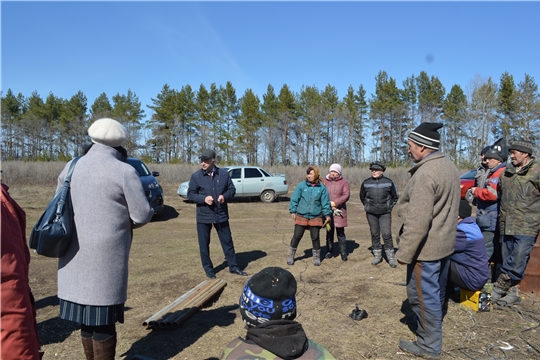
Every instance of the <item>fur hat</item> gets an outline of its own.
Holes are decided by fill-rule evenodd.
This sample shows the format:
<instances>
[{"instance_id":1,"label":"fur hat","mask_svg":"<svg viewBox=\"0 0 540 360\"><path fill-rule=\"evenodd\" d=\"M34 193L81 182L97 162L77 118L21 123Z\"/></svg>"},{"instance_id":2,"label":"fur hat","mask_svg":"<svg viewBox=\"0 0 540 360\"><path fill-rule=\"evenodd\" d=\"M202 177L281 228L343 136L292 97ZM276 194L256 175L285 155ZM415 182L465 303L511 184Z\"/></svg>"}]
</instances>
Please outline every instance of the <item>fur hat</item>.
<instances>
[{"instance_id":1,"label":"fur hat","mask_svg":"<svg viewBox=\"0 0 540 360\"><path fill-rule=\"evenodd\" d=\"M282 320L280 319L293 320L296 316L296 297L297 284L293 275L288 271L279 267L269 267L252 276L245 285L239 301L241 315L244 322L248 327L253 327L270 320Z\"/></svg>"},{"instance_id":2,"label":"fur hat","mask_svg":"<svg viewBox=\"0 0 540 360\"><path fill-rule=\"evenodd\" d=\"M340 175L342 175L342 167L338 164L332 164L329 169L329 172L334 171L338 173Z\"/></svg>"},{"instance_id":3,"label":"fur hat","mask_svg":"<svg viewBox=\"0 0 540 360\"><path fill-rule=\"evenodd\" d=\"M468 217L471 216L472 212L472 208L468 201L464 199L461 199L460 202L459 207L458 216L463 219Z\"/></svg>"},{"instance_id":4,"label":"fur hat","mask_svg":"<svg viewBox=\"0 0 540 360\"><path fill-rule=\"evenodd\" d=\"M126 131L123 125L117 121L113 119L107 118L103 118L95 121L88 129L88 133L93 143L97 143L112 147L121 146L125 141L127 137Z\"/></svg>"},{"instance_id":5,"label":"fur hat","mask_svg":"<svg viewBox=\"0 0 540 360\"><path fill-rule=\"evenodd\" d=\"M436 131L444 126L440 123L434 123L424 122L414 129L409 135L409 139L414 142L418 144L426 147L431 149L438 150L440 143L440 134Z\"/></svg>"},{"instance_id":6,"label":"fur hat","mask_svg":"<svg viewBox=\"0 0 540 360\"><path fill-rule=\"evenodd\" d=\"M511 150L515 150L532 155L533 152L532 143L523 140L519 140L513 142L508 149Z\"/></svg>"},{"instance_id":7,"label":"fur hat","mask_svg":"<svg viewBox=\"0 0 540 360\"><path fill-rule=\"evenodd\" d=\"M370 165L369 169L372 170L379 170L384 172L386 170L386 166L380 162L378 161L373 161L375 162L371 162Z\"/></svg>"}]
</instances>

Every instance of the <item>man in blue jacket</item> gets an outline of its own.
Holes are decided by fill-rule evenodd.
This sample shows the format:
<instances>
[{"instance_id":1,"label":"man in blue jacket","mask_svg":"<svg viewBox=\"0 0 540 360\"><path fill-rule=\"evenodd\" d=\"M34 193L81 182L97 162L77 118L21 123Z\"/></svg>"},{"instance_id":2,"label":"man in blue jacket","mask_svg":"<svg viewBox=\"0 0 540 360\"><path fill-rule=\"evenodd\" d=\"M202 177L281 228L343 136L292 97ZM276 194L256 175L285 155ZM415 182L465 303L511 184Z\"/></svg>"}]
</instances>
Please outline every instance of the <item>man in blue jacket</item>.
<instances>
[{"instance_id":1,"label":"man in blue jacket","mask_svg":"<svg viewBox=\"0 0 540 360\"><path fill-rule=\"evenodd\" d=\"M450 258L450 266L448 280L448 287L450 291L455 286L472 291L476 291L481 290L489 278L488 261L488 256L482 233L475 220L471 215L472 209L471 205L463 198L460 202L456 238L455 249Z\"/></svg>"},{"instance_id":2,"label":"man in blue jacket","mask_svg":"<svg viewBox=\"0 0 540 360\"><path fill-rule=\"evenodd\" d=\"M188 199L196 204L196 213L197 231L202 264L208 278L212 279L216 277L209 251L210 239L210 233L213 225L216 230L231 273L246 276L248 275L238 267L231 233L229 223L227 201L234 197L236 190L233 183L230 178L228 172L215 166L215 151L208 149L204 149L201 154L201 169L192 174L189 184L188 191Z\"/></svg>"}]
</instances>

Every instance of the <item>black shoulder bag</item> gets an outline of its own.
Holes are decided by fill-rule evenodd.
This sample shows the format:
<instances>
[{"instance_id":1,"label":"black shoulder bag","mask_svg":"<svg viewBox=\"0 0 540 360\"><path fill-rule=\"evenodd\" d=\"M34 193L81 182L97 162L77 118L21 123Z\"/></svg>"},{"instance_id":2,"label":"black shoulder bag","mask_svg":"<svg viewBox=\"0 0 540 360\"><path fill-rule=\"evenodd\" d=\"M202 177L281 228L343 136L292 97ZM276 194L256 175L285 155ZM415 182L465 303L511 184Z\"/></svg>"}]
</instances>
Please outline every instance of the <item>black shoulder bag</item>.
<instances>
[{"instance_id":1,"label":"black shoulder bag","mask_svg":"<svg viewBox=\"0 0 540 360\"><path fill-rule=\"evenodd\" d=\"M74 229L74 216L70 193L70 183L72 174L76 163L80 157L77 157L73 159L65 179L64 186L57 192L48 205L45 211L33 228L29 242L29 247L36 250L37 253L48 257L58 258L64 255L69 247Z\"/></svg>"}]
</instances>

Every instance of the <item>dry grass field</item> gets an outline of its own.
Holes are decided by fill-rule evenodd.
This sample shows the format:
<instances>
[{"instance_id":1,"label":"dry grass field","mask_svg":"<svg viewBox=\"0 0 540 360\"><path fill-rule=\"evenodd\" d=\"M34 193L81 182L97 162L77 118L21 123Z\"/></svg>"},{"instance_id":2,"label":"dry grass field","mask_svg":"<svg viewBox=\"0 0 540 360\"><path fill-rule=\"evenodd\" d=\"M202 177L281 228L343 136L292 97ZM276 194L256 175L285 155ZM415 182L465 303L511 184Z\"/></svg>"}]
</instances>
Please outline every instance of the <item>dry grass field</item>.
<instances>
[{"instance_id":1,"label":"dry grass field","mask_svg":"<svg viewBox=\"0 0 540 360\"><path fill-rule=\"evenodd\" d=\"M375 266L371 265L369 228L358 195L360 182L368 176L368 169L345 169L345 175L351 182L352 194L349 203L349 225L346 229L350 259L344 263L339 257L323 261L320 267L313 266L310 240L307 233L300 243L296 262L292 267L286 264L287 247L292 235L293 225L288 212L289 198L283 197L273 204L262 203L258 199L236 200L230 204L231 227L239 263L249 275L269 266L282 266L294 274L298 282L297 302L298 318L309 337L323 345L338 359L413 359L397 347L399 339L415 339L411 328L411 314L405 292L405 267L390 268L386 262ZM228 283L223 291L176 329L146 330L142 322L206 279L200 263L195 226L195 206L182 200L176 193L178 183L187 180L196 166L150 165L151 170L161 171L160 180L164 188L166 208L162 217L135 231L131 253L126 322L118 325L117 359L132 359L138 355L153 359L180 359L184 360L219 359L226 344L235 337L246 335L238 308L238 300L246 278L229 273L216 234L212 234L211 254L218 277ZM539 303L526 297L521 305L510 308L494 307L491 312L477 313L458 303L450 303L443 327L443 359L540 359ZM30 282L36 300L39 332L46 359L83 359L79 330L74 324L59 319L56 292L57 260L33 254L30 269ZM27 235L54 193L56 177L64 165L52 163L46 171L35 164L3 163L3 182L9 185L11 194L27 212ZM303 176L303 168L268 168L268 171L287 173L291 192ZM405 169L395 170L388 172L401 190L407 178ZM362 321L354 321L348 316L357 304L370 315ZM394 234L398 223L394 217ZM511 345L511 350L500 350Z\"/></svg>"}]
</instances>

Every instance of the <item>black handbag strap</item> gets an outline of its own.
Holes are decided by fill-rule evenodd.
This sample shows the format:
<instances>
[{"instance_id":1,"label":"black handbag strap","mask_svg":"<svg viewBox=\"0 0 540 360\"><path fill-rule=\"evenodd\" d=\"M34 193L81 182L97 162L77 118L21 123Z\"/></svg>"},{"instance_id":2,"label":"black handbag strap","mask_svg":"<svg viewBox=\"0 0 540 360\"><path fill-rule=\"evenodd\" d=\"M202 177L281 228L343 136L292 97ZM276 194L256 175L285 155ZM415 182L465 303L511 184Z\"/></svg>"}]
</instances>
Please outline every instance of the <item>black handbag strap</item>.
<instances>
[{"instance_id":1,"label":"black handbag strap","mask_svg":"<svg viewBox=\"0 0 540 360\"><path fill-rule=\"evenodd\" d=\"M70 187L70 183L72 174L74 170L75 165L80 158L80 156L73 159L68 170L68 172L65 178L64 185L62 191L61 197L58 202L57 204L56 217L58 220L61 216L62 212L64 203L65 203L65 198Z\"/></svg>"},{"instance_id":2,"label":"black handbag strap","mask_svg":"<svg viewBox=\"0 0 540 360\"><path fill-rule=\"evenodd\" d=\"M80 158L80 156L75 158L74 158L70 165L70 167L67 174L65 179L64 186L68 186L69 188L70 184L71 178L75 165Z\"/></svg>"}]
</instances>

